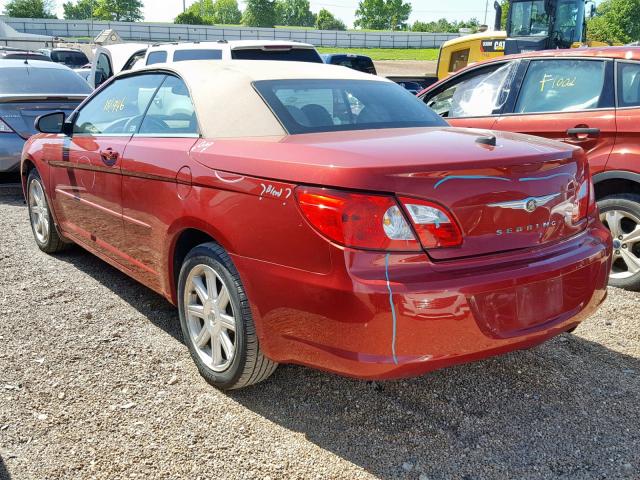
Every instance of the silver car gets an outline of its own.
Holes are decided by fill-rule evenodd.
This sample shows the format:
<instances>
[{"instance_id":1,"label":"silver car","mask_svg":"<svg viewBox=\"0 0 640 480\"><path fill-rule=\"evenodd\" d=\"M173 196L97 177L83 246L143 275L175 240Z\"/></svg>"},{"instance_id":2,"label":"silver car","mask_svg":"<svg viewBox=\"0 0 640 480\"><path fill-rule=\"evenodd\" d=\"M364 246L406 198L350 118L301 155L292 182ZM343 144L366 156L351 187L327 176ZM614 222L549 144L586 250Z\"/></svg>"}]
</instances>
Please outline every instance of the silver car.
<instances>
[{"instance_id":1,"label":"silver car","mask_svg":"<svg viewBox=\"0 0 640 480\"><path fill-rule=\"evenodd\" d=\"M10 172L18 169L22 150L25 141L36 132L34 122L38 116L56 111L63 111L68 115L93 91L87 82L68 67L52 62L33 60L21 60L1 59L0 64L0 172Z\"/></svg>"}]
</instances>

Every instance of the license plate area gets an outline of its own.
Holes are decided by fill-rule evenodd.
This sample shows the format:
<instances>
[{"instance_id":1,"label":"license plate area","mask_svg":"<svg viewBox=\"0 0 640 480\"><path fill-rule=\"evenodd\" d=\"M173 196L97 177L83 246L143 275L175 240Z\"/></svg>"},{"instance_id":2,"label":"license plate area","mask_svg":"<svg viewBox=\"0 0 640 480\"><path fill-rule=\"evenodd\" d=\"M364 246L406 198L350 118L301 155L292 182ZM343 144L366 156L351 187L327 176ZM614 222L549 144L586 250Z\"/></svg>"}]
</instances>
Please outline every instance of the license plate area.
<instances>
[{"instance_id":1,"label":"license plate area","mask_svg":"<svg viewBox=\"0 0 640 480\"><path fill-rule=\"evenodd\" d=\"M593 266L588 266L570 273L536 282L523 284L508 288L474 295L469 300L476 321L485 334L494 338L508 338L533 332L540 329L547 328L576 314L589 302L593 293L593 279L592 274Z\"/></svg>"}]
</instances>

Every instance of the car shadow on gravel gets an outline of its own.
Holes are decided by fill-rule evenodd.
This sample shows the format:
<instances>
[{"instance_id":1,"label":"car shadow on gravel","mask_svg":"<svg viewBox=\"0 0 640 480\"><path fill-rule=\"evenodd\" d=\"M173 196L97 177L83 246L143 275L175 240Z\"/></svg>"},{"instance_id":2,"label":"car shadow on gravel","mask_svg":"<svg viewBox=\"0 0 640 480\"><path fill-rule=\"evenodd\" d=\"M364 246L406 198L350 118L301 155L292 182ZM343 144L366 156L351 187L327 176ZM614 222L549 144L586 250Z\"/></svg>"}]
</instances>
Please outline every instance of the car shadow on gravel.
<instances>
[{"instance_id":1,"label":"car shadow on gravel","mask_svg":"<svg viewBox=\"0 0 640 480\"><path fill-rule=\"evenodd\" d=\"M229 394L249 409L290 430L302 433L310 441L382 478L603 478L640 478L640 404L640 361L572 335L565 335L535 349L434 372L418 378L383 382L366 382L342 378L298 367L282 366L269 381L248 389Z\"/></svg>"},{"instance_id":2,"label":"car shadow on gravel","mask_svg":"<svg viewBox=\"0 0 640 480\"><path fill-rule=\"evenodd\" d=\"M155 292L129 277L92 254L77 246L73 246L68 250L56 255L58 259L72 265L84 273L89 275L116 294L149 320L153 324L160 328L177 340L183 343L181 331L176 308L163 297Z\"/></svg>"},{"instance_id":3,"label":"car shadow on gravel","mask_svg":"<svg viewBox=\"0 0 640 480\"><path fill-rule=\"evenodd\" d=\"M12 479L6 467L3 459L1 455L0 456L0 480L8 480Z\"/></svg>"},{"instance_id":4,"label":"car shadow on gravel","mask_svg":"<svg viewBox=\"0 0 640 480\"><path fill-rule=\"evenodd\" d=\"M281 366L270 379L256 386L227 394L243 406L288 430L301 433L310 442L382 478L640 478L640 432L640 361L580 337L580 329L576 335L564 335L534 349L439 371L417 378L397 381L368 382L349 379L297 366ZM182 342L176 309L163 298L82 249L76 248L58 257L99 281L173 338Z\"/></svg>"}]
</instances>

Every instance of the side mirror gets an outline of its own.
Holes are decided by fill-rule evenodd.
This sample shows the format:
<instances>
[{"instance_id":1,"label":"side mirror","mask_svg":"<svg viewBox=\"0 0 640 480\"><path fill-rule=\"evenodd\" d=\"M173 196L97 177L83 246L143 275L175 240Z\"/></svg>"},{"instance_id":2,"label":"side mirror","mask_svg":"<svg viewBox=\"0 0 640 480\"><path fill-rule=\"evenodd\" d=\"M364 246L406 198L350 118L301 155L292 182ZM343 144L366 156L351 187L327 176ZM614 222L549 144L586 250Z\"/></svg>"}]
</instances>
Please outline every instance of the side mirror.
<instances>
[{"instance_id":1,"label":"side mirror","mask_svg":"<svg viewBox=\"0 0 640 480\"><path fill-rule=\"evenodd\" d=\"M63 133L64 128L64 124L66 117L64 112L55 112L47 114L38 117L35 121L35 127L37 131L44 133L54 134L58 134Z\"/></svg>"},{"instance_id":2,"label":"side mirror","mask_svg":"<svg viewBox=\"0 0 640 480\"><path fill-rule=\"evenodd\" d=\"M95 72L94 83L96 89L107 80L106 75L101 71L96 70Z\"/></svg>"}]
</instances>

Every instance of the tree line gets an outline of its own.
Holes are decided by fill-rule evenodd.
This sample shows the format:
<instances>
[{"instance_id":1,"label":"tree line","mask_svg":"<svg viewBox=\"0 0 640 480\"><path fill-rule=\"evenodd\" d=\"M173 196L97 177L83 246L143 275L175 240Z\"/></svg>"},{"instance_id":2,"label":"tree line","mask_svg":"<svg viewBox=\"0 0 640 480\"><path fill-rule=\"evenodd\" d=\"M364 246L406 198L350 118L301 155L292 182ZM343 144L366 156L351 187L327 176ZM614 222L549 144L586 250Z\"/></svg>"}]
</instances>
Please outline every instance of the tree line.
<instances>
[{"instance_id":1,"label":"tree line","mask_svg":"<svg viewBox=\"0 0 640 480\"><path fill-rule=\"evenodd\" d=\"M277 25L285 26L312 27L328 30L346 30L346 25L329 11L323 8L316 14L310 11L310 4L308 0L247 0L244 12L240 11L236 0L196 0L187 10L176 17L174 22L180 24L204 25L219 24L240 24L257 27L273 27Z\"/></svg>"},{"instance_id":2,"label":"tree line","mask_svg":"<svg viewBox=\"0 0 640 480\"><path fill-rule=\"evenodd\" d=\"M142 0L76 0L63 3L64 18L72 20L89 19L132 22L143 20L144 16L142 12L143 4ZM27 18L56 18L54 0L11 0L6 3L4 13L10 17Z\"/></svg>"},{"instance_id":3,"label":"tree line","mask_svg":"<svg viewBox=\"0 0 640 480\"><path fill-rule=\"evenodd\" d=\"M240 24L257 27L291 26L298 27L309 27L325 30L347 30L345 23L324 7L317 14L311 11L309 0L247 0L244 12L240 11L237 0L197 0L175 18L174 23L198 25L227 24L232 25ZM401 0L361 0L355 15L356 19L354 23L355 28L378 30L403 30L441 32L458 32L460 28L468 28L475 32L479 25L478 19L473 19L467 22L450 22L444 18L434 22L416 22L412 25L407 23L412 11L411 3ZM140 22L143 18L143 2L139 0L70 0L63 4L64 18L72 20L90 19ZM10 0L5 7L5 14L12 17L41 18L56 18L54 0Z\"/></svg>"},{"instance_id":4,"label":"tree line","mask_svg":"<svg viewBox=\"0 0 640 480\"><path fill-rule=\"evenodd\" d=\"M346 30L346 24L324 7L317 13L311 12L309 0L247 0L245 10L241 13L237 0L198 0L174 19L176 23L200 25L221 24L240 24L257 27L289 26L294 27L312 27L325 30ZM430 22L417 21L410 25L409 20L412 10L411 3L403 0L361 0L355 13L354 28L377 30L397 30L440 33L457 33L463 28L475 33L481 25L477 18L466 21L450 21L445 18ZM604 0L597 6L596 15L588 22L588 39L613 43L628 43L640 40L640 0ZM87 19L125 21L133 22L143 20L143 0L70 0L63 3L64 19ZM54 0L11 0L6 4L4 14L13 17L40 18L56 18ZM502 24L505 28L509 4L508 0L502 0L503 9Z\"/></svg>"}]
</instances>

